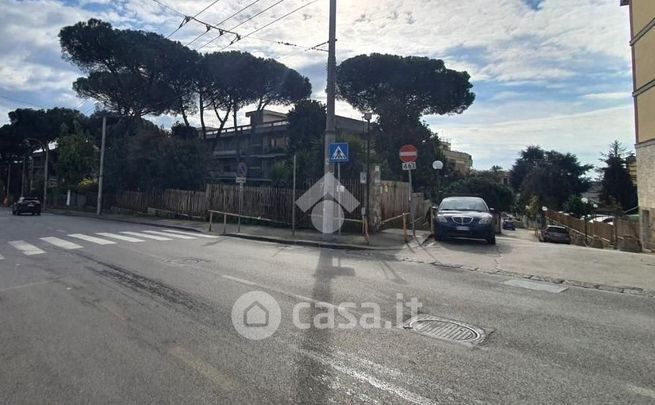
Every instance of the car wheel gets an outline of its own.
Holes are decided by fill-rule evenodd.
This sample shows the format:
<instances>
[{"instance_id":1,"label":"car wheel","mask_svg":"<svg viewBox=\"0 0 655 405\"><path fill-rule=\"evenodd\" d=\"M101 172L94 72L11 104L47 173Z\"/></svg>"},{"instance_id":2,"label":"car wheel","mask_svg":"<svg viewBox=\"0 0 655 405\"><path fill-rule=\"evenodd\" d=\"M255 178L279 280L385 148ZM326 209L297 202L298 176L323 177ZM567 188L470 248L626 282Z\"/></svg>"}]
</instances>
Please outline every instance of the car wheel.
<instances>
[{"instance_id":1,"label":"car wheel","mask_svg":"<svg viewBox=\"0 0 655 405\"><path fill-rule=\"evenodd\" d=\"M438 234L435 233L434 237L435 241L443 241L443 239L444 239L442 235Z\"/></svg>"},{"instance_id":2,"label":"car wheel","mask_svg":"<svg viewBox=\"0 0 655 405\"><path fill-rule=\"evenodd\" d=\"M36 213L37 216L40 216L41 214L40 210L39 212Z\"/></svg>"},{"instance_id":3,"label":"car wheel","mask_svg":"<svg viewBox=\"0 0 655 405\"><path fill-rule=\"evenodd\" d=\"M489 245L496 245L496 237L494 233L491 237L487 238L487 241Z\"/></svg>"}]
</instances>

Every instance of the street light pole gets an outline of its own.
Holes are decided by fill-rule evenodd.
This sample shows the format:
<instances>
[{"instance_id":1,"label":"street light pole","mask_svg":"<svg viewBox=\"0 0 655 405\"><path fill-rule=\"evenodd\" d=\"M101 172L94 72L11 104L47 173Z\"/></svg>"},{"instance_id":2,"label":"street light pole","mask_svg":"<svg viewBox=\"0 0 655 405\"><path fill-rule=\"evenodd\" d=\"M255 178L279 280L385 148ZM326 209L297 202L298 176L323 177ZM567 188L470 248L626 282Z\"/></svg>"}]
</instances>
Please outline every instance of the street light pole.
<instances>
[{"instance_id":1,"label":"street light pole","mask_svg":"<svg viewBox=\"0 0 655 405\"><path fill-rule=\"evenodd\" d=\"M42 141L38 139L34 138L26 138L27 141L33 141L38 142L43 151L45 157L44 162L44 179L43 194L42 207L42 211L46 211L47 197L48 170L49 160L49 151L47 141ZM23 193L23 188L21 185L21 197ZM31 193L31 186L30 191Z\"/></svg>"},{"instance_id":2,"label":"street light pole","mask_svg":"<svg viewBox=\"0 0 655 405\"><path fill-rule=\"evenodd\" d=\"M103 179L104 165L105 144L106 134L106 116L103 116L102 125L101 151L100 162L98 188L96 215L101 215L102 203Z\"/></svg>"},{"instance_id":3,"label":"street light pole","mask_svg":"<svg viewBox=\"0 0 655 405\"><path fill-rule=\"evenodd\" d=\"M367 142L366 165L366 204L365 206L366 220L370 226L370 135L370 123L372 116L371 112L364 113L364 118L367 122Z\"/></svg>"},{"instance_id":4,"label":"street light pole","mask_svg":"<svg viewBox=\"0 0 655 405\"><path fill-rule=\"evenodd\" d=\"M44 146L45 161L44 166L44 179L43 192L42 211L46 211L47 197L48 174L49 156L49 150L47 144L47 142L44 142L43 146Z\"/></svg>"},{"instance_id":5,"label":"street light pole","mask_svg":"<svg viewBox=\"0 0 655 405\"><path fill-rule=\"evenodd\" d=\"M324 152L324 175L327 175L333 171L330 163L329 146L335 139L335 105L336 83L336 0L330 0L328 50L327 77L327 88L326 86L327 102L326 111L327 113L326 122ZM328 204L323 204L323 230L332 229L333 213L330 209ZM330 194L335 195L335 191L326 189L331 182L324 181L324 195Z\"/></svg>"}]
</instances>

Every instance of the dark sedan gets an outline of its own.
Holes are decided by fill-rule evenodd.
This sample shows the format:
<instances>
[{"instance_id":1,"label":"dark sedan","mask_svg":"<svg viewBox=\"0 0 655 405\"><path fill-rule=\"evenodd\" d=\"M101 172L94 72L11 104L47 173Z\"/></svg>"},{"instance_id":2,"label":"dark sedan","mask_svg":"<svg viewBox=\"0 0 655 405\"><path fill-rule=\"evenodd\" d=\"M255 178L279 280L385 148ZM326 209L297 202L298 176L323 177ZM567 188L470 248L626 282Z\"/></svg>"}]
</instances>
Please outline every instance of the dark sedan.
<instances>
[{"instance_id":1,"label":"dark sedan","mask_svg":"<svg viewBox=\"0 0 655 405\"><path fill-rule=\"evenodd\" d=\"M571 239L568 229L564 227L560 226L548 226L544 229L540 230L539 235L539 241L544 242L560 243L571 244Z\"/></svg>"},{"instance_id":2,"label":"dark sedan","mask_svg":"<svg viewBox=\"0 0 655 405\"><path fill-rule=\"evenodd\" d=\"M12 215L19 215L23 213L30 213L33 215L41 215L41 203L37 197L20 197L18 201L13 204L12 209Z\"/></svg>"},{"instance_id":3,"label":"dark sedan","mask_svg":"<svg viewBox=\"0 0 655 405\"><path fill-rule=\"evenodd\" d=\"M434 221L435 240L442 240L446 238L457 237L481 239L485 240L490 244L494 245L496 241L493 219L491 211L483 199L478 197L449 197L443 199L437 210L437 214Z\"/></svg>"}]
</instances>

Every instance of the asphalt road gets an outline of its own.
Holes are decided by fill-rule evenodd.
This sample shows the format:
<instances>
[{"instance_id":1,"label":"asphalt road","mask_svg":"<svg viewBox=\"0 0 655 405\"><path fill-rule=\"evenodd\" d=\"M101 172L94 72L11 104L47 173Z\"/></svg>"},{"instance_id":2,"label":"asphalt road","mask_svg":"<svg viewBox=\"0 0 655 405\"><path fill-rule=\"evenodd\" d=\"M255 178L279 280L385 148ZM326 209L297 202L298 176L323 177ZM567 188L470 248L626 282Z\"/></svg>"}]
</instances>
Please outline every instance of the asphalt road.
<instances>
[{"instance_id":1,"label":"asphalt road","mask_svg":"<svg viewBox=\"0 0 655 405\"><path fill-rule=\"evenodd\" d=\"M13 217L4 208L0 213L0 403L22 404L41 403L303 403L654 403L655 394L655 299L576 288L557 293L507 285L509 278L414 263L387 260L373 254L289 246L221 237L210 238L177 234L159 228L91 219L50 215ZM489 334L483 343L473 347L429 337L401 327L370 329L359 326L347 329L315 328L301 329L294 325L292 313L298 303L309 302L311 307L299 313L303 322L319 317L332 307L315 303L324 302L347 308L350 315L363 319L369 312L366 302L380 305L380 320L395 322L398 293L405 301L415 296L423 305L420 312L481 327ZM282 320L275 334L263 340L249 340L233 327L232 306L242 294L256 290L270 294L280 306ZM337 315L336 322L342 324L346 315ZM411 314L403 310L403 321Z\"/></svg>"}]
</instances>

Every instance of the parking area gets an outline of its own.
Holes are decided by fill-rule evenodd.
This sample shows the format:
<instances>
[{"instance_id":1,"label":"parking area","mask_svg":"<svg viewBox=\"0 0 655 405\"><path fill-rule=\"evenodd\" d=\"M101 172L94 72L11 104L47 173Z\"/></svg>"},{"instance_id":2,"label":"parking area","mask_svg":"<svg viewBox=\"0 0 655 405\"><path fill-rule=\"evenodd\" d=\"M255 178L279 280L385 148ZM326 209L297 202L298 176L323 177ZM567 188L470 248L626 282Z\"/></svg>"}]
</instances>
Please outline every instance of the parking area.
<instances>
[{"instance_id":1,"label":"parking area","mask_svg":"<svg viewBox=\"0 0 655 405\"><path fill-rule=\"evenodd\" d=\"M483 241L456 239L441 241L429 241L421 254L428 256L429 260L447 265L462 266L479 269L483 271L503 271L527 275L533 275L563 280L574 280L594 284L621 287L635 287L655 292L655 254L631 253L560 244L544 243L538 241L533 231L519 229L515 231L505 231L497 237L497 244L493 246Z\"/></svg>"}]
</instances>

